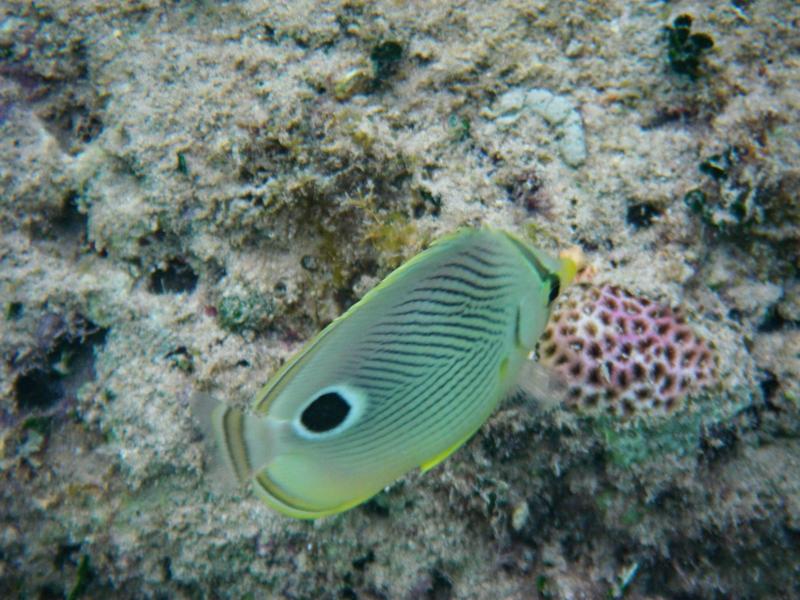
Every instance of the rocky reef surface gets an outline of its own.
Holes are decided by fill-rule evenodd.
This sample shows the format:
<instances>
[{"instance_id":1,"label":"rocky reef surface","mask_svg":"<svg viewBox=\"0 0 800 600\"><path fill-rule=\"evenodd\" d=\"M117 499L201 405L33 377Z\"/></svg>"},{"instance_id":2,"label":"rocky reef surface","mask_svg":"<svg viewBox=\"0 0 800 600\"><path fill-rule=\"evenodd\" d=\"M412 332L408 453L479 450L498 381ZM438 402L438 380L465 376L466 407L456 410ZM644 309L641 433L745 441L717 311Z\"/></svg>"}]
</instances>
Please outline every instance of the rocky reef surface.
<instances>
[{"instance_id":1,"label":"rocky reef surface","mask_svg":"<svg viewBox=\"0 0 800 600\"><path fill-rule=\"evenodd\" d=\"M579 2L206 2L5 1L0 12L0 596L28 598L482 598L780 598L800 596L800 8L791 0L632 3L619 0ZM507 229L550 251L578 244L591 262L594 284L620 287L681 311L696 332L715 347L718 382L672 412L633 418L540 408L528 397L510 398L464 448L426 475L411 474L363 506L316 522L293 521L268 510L246 491L216 482L190 403L201 393L243 407L285 359L401 262L457 226L481 224Z\"/></svg>"}]
</instances>

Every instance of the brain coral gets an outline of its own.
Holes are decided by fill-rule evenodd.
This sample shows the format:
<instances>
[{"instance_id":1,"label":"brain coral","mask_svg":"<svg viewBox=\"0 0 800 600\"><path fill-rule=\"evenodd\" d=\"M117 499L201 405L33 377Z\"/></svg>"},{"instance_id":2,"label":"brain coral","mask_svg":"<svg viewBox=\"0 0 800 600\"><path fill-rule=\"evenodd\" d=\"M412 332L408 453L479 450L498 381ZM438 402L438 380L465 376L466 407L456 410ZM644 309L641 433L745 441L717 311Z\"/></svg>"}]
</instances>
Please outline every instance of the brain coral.
<instances>
[{"instance_id":1,"label":"brain coral","mask_svg":"<svg viewBox=\"0 0 800 600\"><path fill-rule=\"evenodd\" d=\"M643 415L665 415L674 411L686 396L714 380L716 376L716 359L712 351L713 346L695 334L678 311L635 296L621 288L612 286L595 287L576 286L560 300L540 341L539 356L541 363L552 368L568 386L567 405L572 408L594 412L602 412L627 418Z\"/></svg>"}]
</instances>

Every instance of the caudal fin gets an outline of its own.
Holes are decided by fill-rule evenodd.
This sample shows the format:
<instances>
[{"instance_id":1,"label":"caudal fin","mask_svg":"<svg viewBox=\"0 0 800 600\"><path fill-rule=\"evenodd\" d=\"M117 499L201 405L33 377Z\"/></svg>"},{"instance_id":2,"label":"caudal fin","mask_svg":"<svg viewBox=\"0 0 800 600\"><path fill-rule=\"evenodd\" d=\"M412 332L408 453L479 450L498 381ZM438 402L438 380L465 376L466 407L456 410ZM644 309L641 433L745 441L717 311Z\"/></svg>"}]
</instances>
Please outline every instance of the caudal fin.
<instances>
[{"instance_id":1,"label":"caudal fin","mask_svg":"<svg viewBox=\"0 0 800 600\"><path fill-rule=\"evenodd\" d=\"M220 404L212 413L211 418L216 440L227 467L241 483L250 479L254 473L262 468L271 461L274 455L275 432L271 430L266 420L262 417L246 414L239 410Z\"/></svg>"},{"instance_id":2,"label":"caudal fin","mask_svg":"<svg viewBox=\"0 0 800 600\"><path fill-rule=\"evenodd\" d=\"M194 412L200 423L208 443L215 446L210 471L222 471L230 480L232 475L240 484L248 481L254 473L269 462L273 455L273 437L264 419L251 415L217 402L206 395L197 395L194 404Z\"/></svg>"}]
</instances>

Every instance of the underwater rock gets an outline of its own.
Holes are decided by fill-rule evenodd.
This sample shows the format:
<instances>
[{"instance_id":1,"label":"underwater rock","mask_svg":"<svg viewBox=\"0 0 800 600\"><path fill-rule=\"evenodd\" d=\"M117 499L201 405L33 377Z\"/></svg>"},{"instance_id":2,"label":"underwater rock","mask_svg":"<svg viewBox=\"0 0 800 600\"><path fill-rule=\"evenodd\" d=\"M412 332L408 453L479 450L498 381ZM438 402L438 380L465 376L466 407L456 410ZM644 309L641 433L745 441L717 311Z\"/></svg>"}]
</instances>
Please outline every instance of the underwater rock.
<instances>
[{"instance_id":1,"label":"underwater rock","mask_svg":"<svg viewBox=\"0 0 800 600\"><path fill-rule=\"evenodd\" d=\"M496 115L496 121L501 127L509 128L515 124L525 111L529 111L545 120L556 132L559 150L565 163L574 168L581 166L585 161L587 156L583 126L580 115L572 102L567 97L557 95L545 89L534 88L527 91L519 90L511 90L499 98L497 111L493 113L489 111L487 115Z\"/></svg>"},{"instance_id":2,"label":"underwater rock","mask_svg":"<svg viewBox=\"0 0 800 600\"><path fill-rule=\"evenodd\" d=\"M372 73L367 68L354 68L335 80L334 87L334 95L336 99L342 101L347 100L356 94L366 92L373 83Z\"/></svg>"},{"instance_id":3,"label":"underwater rock","mask_svg":"<svg viewBox=\"0 0 800 600\"><path fill-rule=\"evenodd\" d=\"M800 597L798 533L800 529L797 258L800 170L796 43L800 4L791 0L684 5L676 3L495 3L364 3L102 2L13 2L0 18L0 287L5 313L0 344L0 501L8 518L0 525L0 598L277 597L310 598L643 598ZM523 395L508 399L458 454L423 476L413 472L359 508L309 525L272 512L244 489L214 487L201 434L191 415L191 397L203 392L240 410L305 341L431 240L466 224L513 231L546 250L579 243L603 278L684 305L695 329L718 347L720 388L701 392L689 408L663 418L634 419L533 410ZM696 80L670 68L665 26L687 10L696 16L690 33L713 33L715 47L701 53ZM753 284L783 288L764 305L744 312L733 297ZM74 314L108 332L104 341L83 335ZM499 101L508 91L515 104L504 114Z\"/></svg>"}]
</instances>

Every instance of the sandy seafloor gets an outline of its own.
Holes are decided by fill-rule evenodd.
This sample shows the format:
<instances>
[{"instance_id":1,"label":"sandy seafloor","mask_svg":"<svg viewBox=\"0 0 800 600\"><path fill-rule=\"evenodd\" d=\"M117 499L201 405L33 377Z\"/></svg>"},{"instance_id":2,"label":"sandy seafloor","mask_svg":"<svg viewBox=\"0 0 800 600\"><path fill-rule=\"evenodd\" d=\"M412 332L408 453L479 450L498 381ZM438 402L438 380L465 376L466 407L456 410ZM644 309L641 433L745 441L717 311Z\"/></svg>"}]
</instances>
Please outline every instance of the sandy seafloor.
<instances>
[{"instance_id":1,"label":"sandy seafloor","mask_svg":"<svg viewBox=\"0 0 800 600\"><path fill-rule=\"evenodd\" d=\"M0 596L7 598L454 598L660 599L800 597L800 197L800 5L793 0L529 2L307 2L5 1L0 4L0 484ZM244 407L278 365L387 273L438 236L465 224L487 224L517 233L549 251L578 244L589 257L597 283L613 283L685 311L694 328L717 346L720 382L668 418L616 419L537 409L530 399L504 403L466 447L426 475L411 474L362 507L315 522L293 521L262 506L248 491L214 483L190 402L198 392ZM665 28L684 13L715 45L687 67L670 63ZM565 109L560 118L518 100L533 88Z\"/></svg>"}]
</instances>

